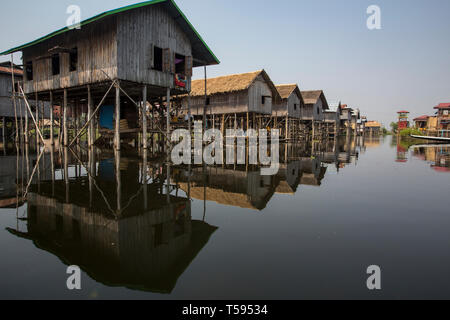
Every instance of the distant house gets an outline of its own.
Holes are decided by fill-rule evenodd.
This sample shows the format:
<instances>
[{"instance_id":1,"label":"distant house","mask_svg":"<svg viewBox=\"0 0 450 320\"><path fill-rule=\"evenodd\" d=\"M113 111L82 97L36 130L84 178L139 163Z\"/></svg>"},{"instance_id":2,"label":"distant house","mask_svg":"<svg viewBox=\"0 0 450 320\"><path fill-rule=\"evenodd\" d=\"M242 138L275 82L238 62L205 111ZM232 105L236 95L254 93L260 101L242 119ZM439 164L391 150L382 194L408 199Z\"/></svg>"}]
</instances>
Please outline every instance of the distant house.
<instances>
[{"instance_id":1,"label":"distant house","mask_svg":"<svg viewBox=\"0 0 450 320\"><path fill-rule=\"evenodd\" d=\"M301 117L301 111L305 106L303 98L300 90L297 84L288 84L284 85L277 85L276 87L280 95L281 99L280 103L275 103L272 110L272 116L277 117L285 117L287 116L291 118L300 119Z\"/></svg>"},{"instance_id":2,"label":"distant house","mask_svg":"<svg viewBox=\"0 0 450 320\"><path fill-rule=\"evenodd\" d=\"M368 135L372 136L375 135L380 135L381 133L382 126L379 122L375 121L367 121L365 125L365 134Z\"/></svg>"},{"instance_id":3,"label":"distant house","mask_svg":"<svg viewBox=\"0 0 450 320\"><path fill-rule=\"evenodd\" d=\"M415 128L418 129L423 129L423 130L427 128L427 124L428 122L429 116L425 115L423 116L421 116L414 119L413 120L415 124Z\"/></svg>"},{"instance_id":4,"label":"distant house","mask_svg":"<svg viewBox=\"0 0 450 320\"><path fill-rule=\"evenodd\" d=\"M433 109L436 109L437 111L438 125L439 129L445 130L449 130L450 128L450 103L442 103L437 106Z\"/></svg>"},{"instance_id":5,"label":"distant house","mask_svg":"<svg viewBox=\"0 0 450 320\"><path fill-rule=\"evenodd\" d=\"M302 121L307 121L322 122L324 119L323 115L323 111L329 109L328 103L322 90L317 90L313 91L301 91L305 106L302 110L301 117Z\"/></svg>"},{"instance_id":6,"label":"distant house","mask_svg":"<svg viewBox=\"0 0 450 320\"><path fill-rule=\"evenodd\" d=\"M340 121L342 113L341 104L340 102L336 103L330 103L329 108L329 109L323 111L324 121L327 126L327 129L330 135L339 135L340 127Z\"/></svg>"},{"instance_id":7,"label":"distant house","mask_svg":"<svg viewBox=\"0 0 450 320\"><path fill-rule=\"evenodd\" d=\"M252 113L269 115L272 114L272 108L274 99L280 100L278 92L275 86L267 74L264 70L254 72L231 75L207 79L207 114L213 114L217 115L228 114L241 114ZM199 115L203 115L203 108L205 104L205 80L196 80L192 81L191 100L191 114L195 116ZM187 110L187 99L183 100L183 110Z\"/></svg>"},{"instance_id":8,"label":"distant house","mask_svg":"<svg viewBox=\"0 0 450 320\"><path fill-rule=\"evenodd\" d=\"M341 128L345 128L350 129L351 127L352 111L354 111L350 108L349 108L347 104L342 104L341 107L341 117L340 115L341 123Z\"/></svg>"}]
</instances>

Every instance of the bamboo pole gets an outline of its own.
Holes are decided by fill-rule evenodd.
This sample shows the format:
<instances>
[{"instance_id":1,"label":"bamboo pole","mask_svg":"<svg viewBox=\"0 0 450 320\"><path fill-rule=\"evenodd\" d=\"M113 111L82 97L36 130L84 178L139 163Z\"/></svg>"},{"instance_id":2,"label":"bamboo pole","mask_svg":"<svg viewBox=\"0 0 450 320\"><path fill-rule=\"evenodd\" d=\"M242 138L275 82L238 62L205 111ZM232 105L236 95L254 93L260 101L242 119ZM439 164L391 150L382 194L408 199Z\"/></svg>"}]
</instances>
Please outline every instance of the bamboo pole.
<instances>
[{"instance_id":1,"label":"bamboo pole","mask_svg":"<svg viewBox=\"0 0 450 320\"><path fill-rule=\"evenodd\" d=\"M67 89L64 89L63 106L63 144L65 147L68 146L68 137L67 118L68 98L67 96L68 94Z\"/></svg>"},{"instance_id":2,"label":"bamboo pole","mask_svg":"<svg viewBox=\"0 0 450 320\"><path fill-rule=\"evenodd\" d=\"M53 98L53 93L54 92L50 91L50 128L50 134L51 144L53 147L55 143L54 140L54 120L53 109L54 105Z\"/></svg>"},{"instance_id":3,"label":"bamboo pole","mask_svg":"<svg viewBox=\"0 0 450 320\"><path fill-rule=\"evenodd\" d=\"M120 97L120 89L117 84L116 88L115 99L115 134L114 138L115 144L115 149L116 151L120 151L121 146L120 129L120 116L121 112Z\"/></svg>"},{"instance_id":4,"label":"bamboo pole","mask_svg":"<svg viewBox=\"0 0 450 320\"><path fill-rule=\"evenodd\" d=\"M204 133L207 129L207 118L206 120L207 114L207 68L205 64L204 67L204 102L203 119L203 123Z\"/></svg>"},{"instance_id":5,"label":"bamboo pole","mask_svg":"<svg viewBox=\"0 0 450 320\"><path fill-rule=\"evenodd\" d=\"M40 137L43 143L44 143L44 139L35 119L33 114L29 103L27 98L24 93L23 89L20 85L19 88L24 99L26 105L34 123L35 124L38 137Z\"/></svg>"},{"instance_id":6,"label":"bamboo pole","mask_svg":"<svg viewBox=\"0 0 450 320\"><path fill-rule=\"evenodd\" d=\"M170 143L170 132L171 134L170 121L171 103L171 101L170 88L167 88L166 107L167 111L166 126L167 124L166 133L167 146L169 147Z\"/></svg>"},{"instance_id":7,"label":"bamboo pole","mask_svg":"<svg viewBox=\"0 0 450 320\"><path fill-rule=\"evenodd\" d=\"M142 136L143 136L142 140L143 145L143 149L146 150L148 146L148 132L147 113L147 86L145 85L143 86L142 95Z\"/></svg>"},{"instance_id":8,"label":"bamboo pole","mask_svg":"<svg viewBox=\"0 0 450 320\"><path fill-rule=\"evenodd\" d=\"M15 134L15 142L17 143L19 140L19 129L17 115L17 109L15 93L15 78L14 73L15 75L14 68L14 62L13 54L11 54L11 67L12 87L12 99L14 108L15 120L16 131Z\"/></svg>"}]
</instances>

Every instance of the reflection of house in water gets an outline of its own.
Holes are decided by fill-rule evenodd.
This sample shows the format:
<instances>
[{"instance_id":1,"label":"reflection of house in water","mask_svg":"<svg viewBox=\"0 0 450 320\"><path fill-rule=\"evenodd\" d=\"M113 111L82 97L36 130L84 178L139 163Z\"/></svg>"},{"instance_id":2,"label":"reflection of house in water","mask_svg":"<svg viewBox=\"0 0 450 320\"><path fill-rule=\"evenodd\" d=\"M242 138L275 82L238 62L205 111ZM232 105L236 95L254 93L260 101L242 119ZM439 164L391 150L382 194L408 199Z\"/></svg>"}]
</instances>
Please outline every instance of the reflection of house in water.
<instances>
[{"instance_id":1,"label":"reflection of house in water","mask_svg":"<svg viewBox=\"0 0 450 320\"><path fill-rule=\"evenodd\" d=\"M279 181L275 191L278 194L285 194L294 195L297 190L302 175L301 168L301 161L292 161L285 164L280 164L280 168L278 173L276 177L278 181Z\"/></svg>"},{"instance_id":2,"label":"reflection of house in water","mask_svg":"<svg viewBox=\"0 0 450 320\"><path fill-rule=\"evenodd\" d=\"M305 158L301 160L301 165L302 173L300 181L301 186L302 185L317 186L321 186L322 181L325 176L327 169L326 167L322 166L321 158L316 157L314 158Z\"/></svg>"},{"instance_id":3,"label":"reflection of house in water","mask_svg":"<svg viewBox=\"0 0 450 320\"><path fill-rule=\"evenodd\" d=\"M206 167L208 168L196 168L192 170L190 194L193 199L212 201L222 205L233 206L248 209L260 210L264 209L275 192L274 181L274 177L270 176L262 176L259 169L254 171L237 170L225 168ZM183 174L178 174L176 178L183 191L188 192L188 184L187 171Z\"/></svg>"},{"instance_id":4,"label":"reflection of house in water","mask_svg":"<svg viewBox=\"0 0 450 320\"><path fill-rule=\"evenodd\" d=\"M162 185L157 177L154 183L148 185L146 195L139 178L139 163L130 162L125 164L121 161L121 179L127 183L122 190L122 211L117 209L117 201L116 186L114 182L114 170L108 170L108 165L104 163L99 165L99 175L96 179L97 188L89 197L89 177L71 178L67 186L66 181L41 182L39 193L34 186L28 197L28 229L26 233L10 230L14 234L32 240L37 247L55 254L66 264L79 266L95 280L110 286L118 286L147 291L169 293L175 288L178 279L206 244L217 228L200 221L192 221L190 201L186 198L165 195L161 193ZM66 190L69 190L69 201L67 201ZM146 209L144 197L149 200Z\"/></svg>"},{"instance_id":5,"label":"reflection of house in water","mask_svg":"<svg viewBox=\"0 0 450 320\"><path fill-rule=\"evenodd\" d=\"M450 145L424 145L422 146L417 146L413 147L413 156L421 160L426 161L431 163L431 168L438 172L450 172Z\"/></svg>"},{"instance_id":6,"label":"reflection of house in water","mask_svg":"<svg viewBox=\"0 0 450 320\"><path fill-rule=\"evenodd\" d=\"M38 156L35 153L26 155L21 153L21 154L18 158L17 155L0 156L0 208L16 207L18 203L17 192L17 182L23 180L26 185L28 174L32 172L37 161ZM35 177L39 177L42 179L48 179L51 177L50 156L49 154L43 154L39 163L39 165L36 171Z\"/></svg>"}]
</instances>

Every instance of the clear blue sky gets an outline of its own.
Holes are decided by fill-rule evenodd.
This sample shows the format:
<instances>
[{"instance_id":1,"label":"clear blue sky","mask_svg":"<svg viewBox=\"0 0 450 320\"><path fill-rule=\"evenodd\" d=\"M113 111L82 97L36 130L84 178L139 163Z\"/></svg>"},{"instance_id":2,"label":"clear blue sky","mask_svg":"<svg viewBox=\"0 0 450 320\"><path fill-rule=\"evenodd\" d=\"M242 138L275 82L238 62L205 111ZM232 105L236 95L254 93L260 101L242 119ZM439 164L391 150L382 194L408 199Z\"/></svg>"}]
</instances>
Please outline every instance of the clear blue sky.
<instances>
[{"instance_id":1,"label":"clear blue sky","mask_svg":"<svg viewBox=\"0 0 450 320\"><path fill-rule=\"evenodd\" d=\"M221 61L221 65L208 68L209 76L214 76L251 71L264 68L275 83L298 83L302 90L323 89L329 101L341 100L353 107L359 107L370 120L380 120L386 125L396 118L396 110L409 109L413 116L433 113L432 107L441 102L450 102L450 0L282 0L269 2L257 0L177 0L178 4ZM66 8L72 4L80 5L83 19L90 17L103 11L134 3L139 1L107 0L47 0L35 1L27 0L20 2L4 2L0 15L0 47L1 51L37 38L65 25L67 17ZM373 4L380 6L382 14L382 30L370 31L366 28L367 7ZM195 77L202 77L202 70L196 70Z\"/></svg>"}]
</instances>

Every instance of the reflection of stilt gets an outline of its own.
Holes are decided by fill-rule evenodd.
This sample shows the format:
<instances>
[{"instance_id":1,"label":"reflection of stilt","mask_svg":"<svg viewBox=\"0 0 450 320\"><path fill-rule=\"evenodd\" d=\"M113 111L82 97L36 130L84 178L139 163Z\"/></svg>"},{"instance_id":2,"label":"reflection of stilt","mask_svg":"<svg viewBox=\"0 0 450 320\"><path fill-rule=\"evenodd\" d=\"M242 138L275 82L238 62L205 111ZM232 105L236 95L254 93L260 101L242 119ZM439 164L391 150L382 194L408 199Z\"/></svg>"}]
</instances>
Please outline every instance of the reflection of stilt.
<instances>
[{"instance_id":1,"label":"reflection of stilt","mask_svg":"<svg viewBox=\"0 0 450 320\"><path fill-rule=\"evenodd\" d=\"M143 191L144 197L144 210L148 210L148 185L147 181L148 173L148 153L147 148L146 146L143 150L143 155L142 174ZM147 139L145 134L143 140L145 145L147 143Z\"/></svg>"},{"instance_id":2,"label":"reflection of stilt","mask_svg":"<svg viewBox=\"0 0 450 320\"><path fill-rule=\"evenodd\" d=\"M122 210L121 195L121 176L120 165L121 157L120 150L116 150L115 153L115 160L116 168L115 172L116 176L116 183L117 203L117 214L119 215Z\"/></svg>"},{"instance_id":3,"label":"reflection of stilt","mask_svg":"<svg viewBox=\"0 0 450 320\"><path fill-rule=\"evenodd\" d=\"M54 154L54 148L53 143L50 147L51 166L52 184L52 195L54 198L55 192L55 171Z\"/></svg>"},{"instance_id":4,"label":"reflection of stilt","mask_svg":"<svg viewBox=\"0 0 450 320\"><path fill-rule=\"evenodd\" d=\"M66 193L66 203L69 203L70 199L70 193L69 176L68 161L69 163L68 156L68 148L66 147L64 147L64 152L63 150L64 156L64 174Z\"/></svg>"}]
</instances>

